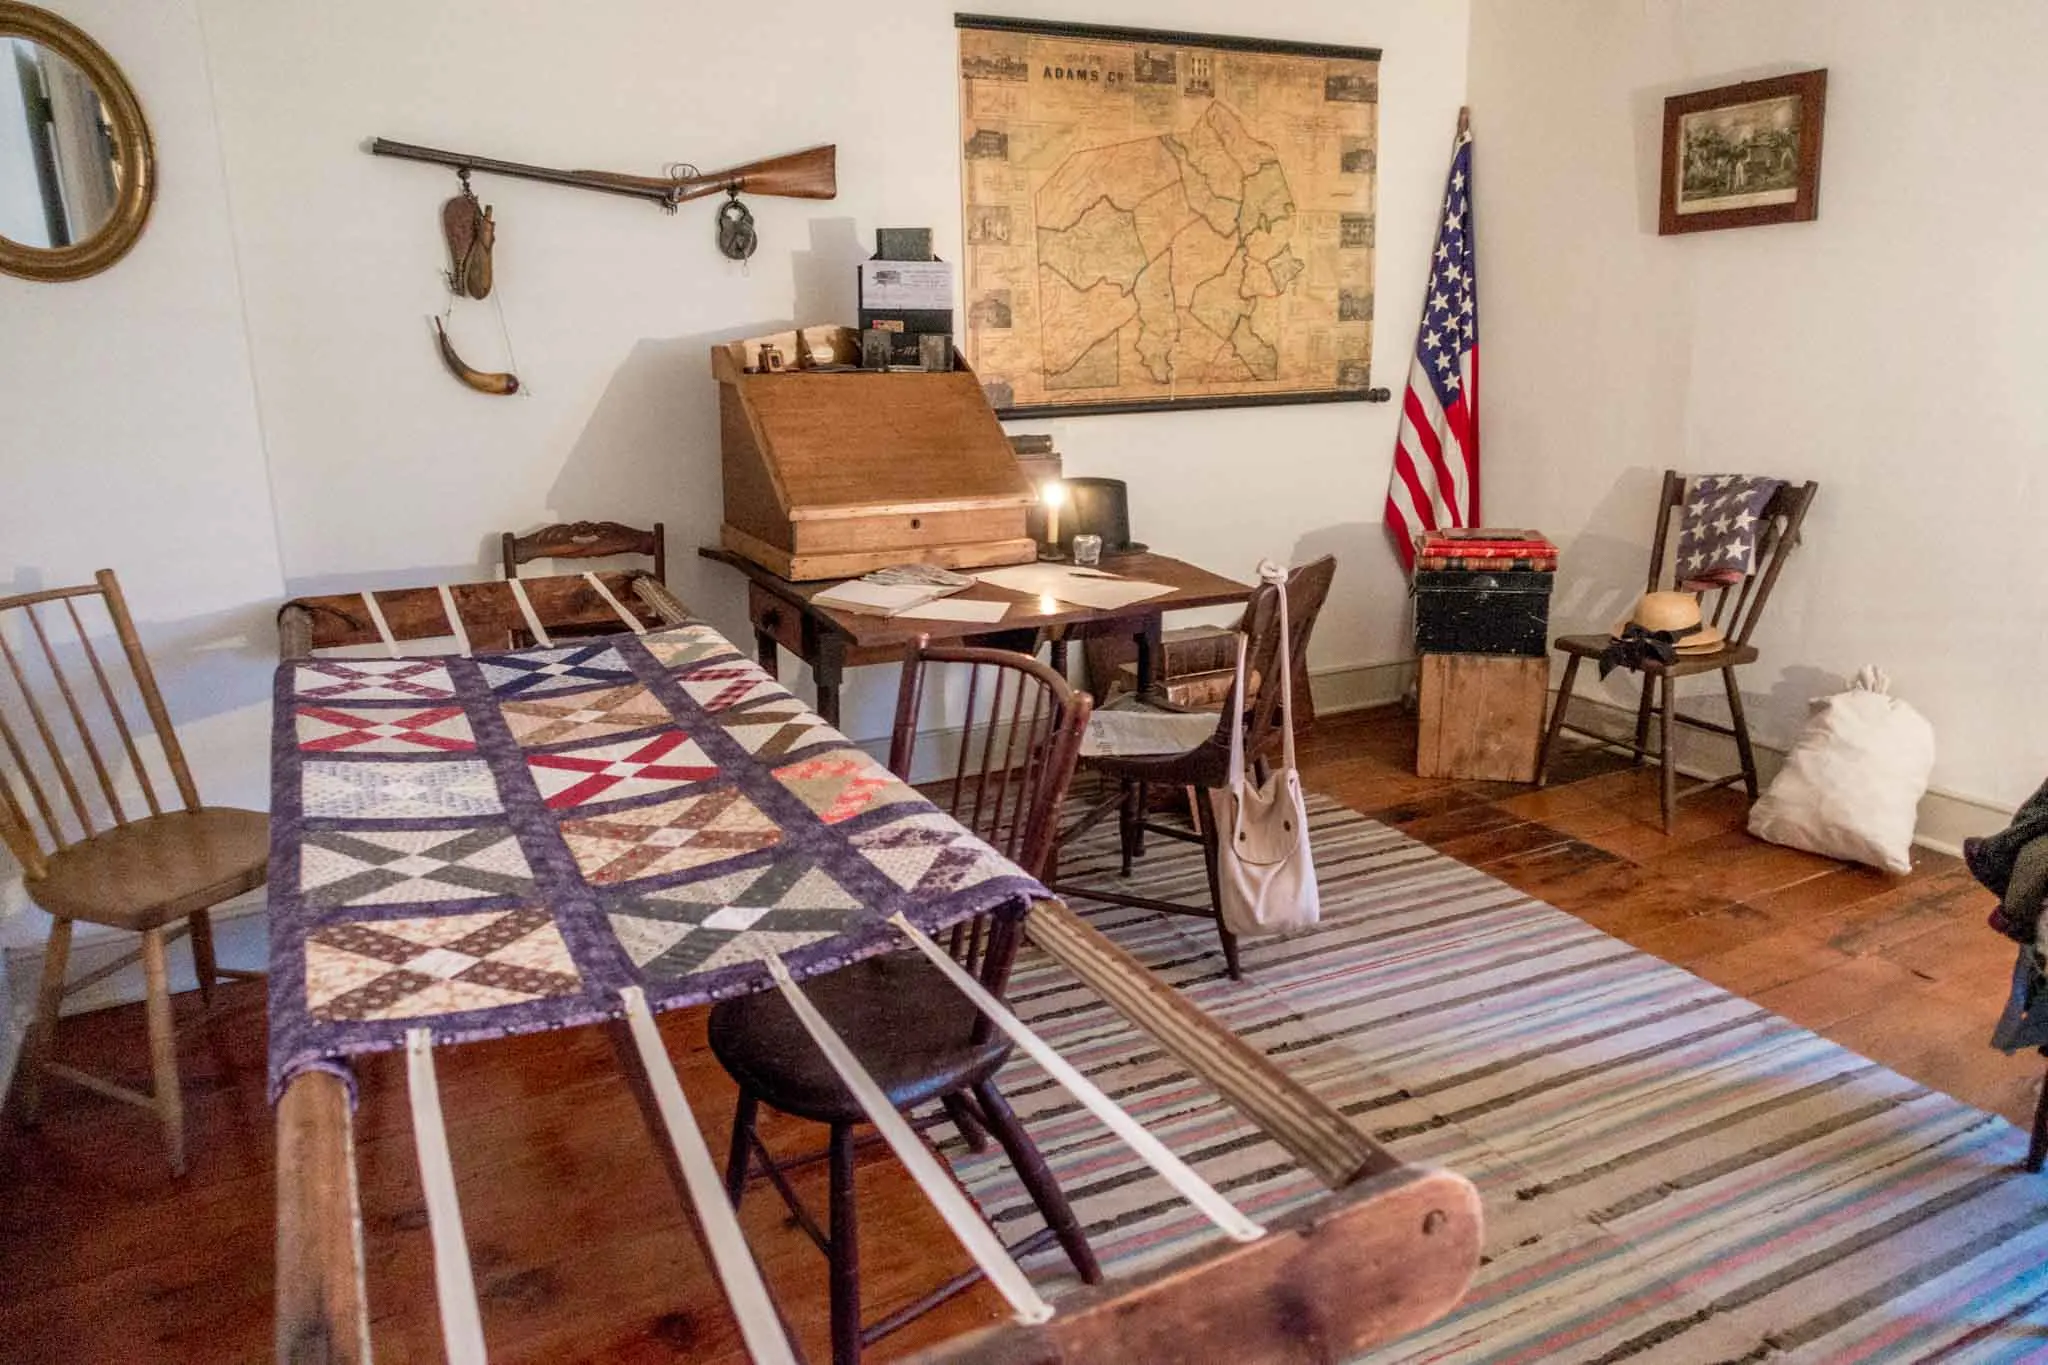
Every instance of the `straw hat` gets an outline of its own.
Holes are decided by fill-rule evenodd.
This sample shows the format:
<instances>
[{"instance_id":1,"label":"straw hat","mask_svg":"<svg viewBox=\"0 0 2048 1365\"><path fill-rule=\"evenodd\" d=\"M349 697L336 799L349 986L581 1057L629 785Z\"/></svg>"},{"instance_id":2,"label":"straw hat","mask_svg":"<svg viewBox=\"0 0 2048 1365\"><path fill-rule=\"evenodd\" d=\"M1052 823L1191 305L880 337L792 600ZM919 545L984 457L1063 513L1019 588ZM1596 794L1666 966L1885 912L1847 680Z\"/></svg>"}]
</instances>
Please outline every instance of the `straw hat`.
<instances>
[{"instance_id":1,"label":"straw hat","mask_svg":"<svg viewBox=\"0 0 2048 1365\"><path fill-rule=\"evenodd\" d=\"M1676 632L1699 629L1678 639L1675 648L1680 655L1697 655L1715 652L1725 644L1725 632L1717 625L1702 625L1702 615L1698 598L1694 593L1679 591L1660 591L1643 594L1630 616L1616 623L1610 633L1617 640L1628 625L1634 624L1653 632Z\"/></svg>"}]
</instances>

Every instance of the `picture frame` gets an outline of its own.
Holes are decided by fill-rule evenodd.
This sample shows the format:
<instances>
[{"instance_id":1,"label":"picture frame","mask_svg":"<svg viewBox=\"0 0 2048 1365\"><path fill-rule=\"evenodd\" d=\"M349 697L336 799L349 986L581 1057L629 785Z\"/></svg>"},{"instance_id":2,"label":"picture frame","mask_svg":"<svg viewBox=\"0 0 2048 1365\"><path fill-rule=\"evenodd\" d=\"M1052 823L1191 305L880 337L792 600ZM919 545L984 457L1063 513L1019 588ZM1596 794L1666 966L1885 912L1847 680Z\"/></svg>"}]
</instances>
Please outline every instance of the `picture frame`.
<instances>
[{"instance_id":1,"label":"picture frame","mask_svg":"<svg viewBox=\"0 0 2048 1365\"><path fill-rule=\"evenodd\" d=\"M1665 100L1659 209L1659 235L1813 220L1817 217L1827 70L1817 69L1669 97Z\"/></svg>"},{"instance_id":2,"label":"picture frame","mask_svg":"<svg viewBox=\"0 0 2048 1365\"><path fill-rule=\"evenodd\" d=\"M965 320L959 348L999 418L1057 417L1264 405L1386 400L1387 390L1372 388L1379 172L1380 49L1288 40L1157 30L959 13L959 131Z\"/></svg>"}]
</instances>

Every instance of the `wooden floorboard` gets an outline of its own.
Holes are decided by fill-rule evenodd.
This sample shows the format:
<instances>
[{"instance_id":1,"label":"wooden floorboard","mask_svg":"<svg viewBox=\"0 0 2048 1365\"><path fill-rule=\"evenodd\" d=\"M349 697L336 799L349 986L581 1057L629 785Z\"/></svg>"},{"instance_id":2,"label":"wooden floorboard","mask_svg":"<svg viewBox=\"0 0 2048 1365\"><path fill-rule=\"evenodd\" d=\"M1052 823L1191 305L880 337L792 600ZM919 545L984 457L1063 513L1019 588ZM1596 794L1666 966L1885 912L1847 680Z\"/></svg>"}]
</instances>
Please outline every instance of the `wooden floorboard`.
<instances>
[{"instance_id":1,"label":"wooden floorboard","mask_svg":"<svg viewBox=\"0 0 2048 1365\"><path fill-rule=\"evenodd\" d=\"M2042 1071L2037 1058L2001 1056L1985 1042L2002 1003L2012 949L1982 923L1992 903L1954 859L1916 851L1913 873L1897 878L1765 845L1743 833L1746 801L1726 790L1686 803L1670 836L1658 824L1655 771L1589 748L1566 751L1548 788L1416 778L1412 721L1391 710L1322 718L1300 746L1307 785L1937 1089L2026 1123ZM172 1181L149 1115L52 1082L39 1129L0 1121L0 1362L255 1362L269 1358L273 1140L264 1088L263 986L236 984L208 1015L193 994L176 1001L192 1169ZM494 1361L741 1361L738 1343L601 1036L585 1031L444 1050L440 1082ZM362 1063L359 1137L370 1299L381 1362L440 1360L424 1211L414 1166L402 1061L390 1055ZM892 1159L871 1153L861 1164L863 1274L872 1315L895 1308L964 1266L959 1249ZM758 1184L742 1220L812 1359L826 1358L823 1260ZM140 1010L131 1006L65 1021L59 1054L141 1086L149 1071ZM722 1154L734 1089L704 1049L702 1011L665 1016L661 1027L714 1151ZM877 1361L999 1318L1002 1306L982 1288L870 1352ZM770 1120L765 1131L779 1152L807 1151L822 1134L809 1124ZM797 1184L822 1207L822 1168L809 1169Z\"/></svg>"}]
</instances>

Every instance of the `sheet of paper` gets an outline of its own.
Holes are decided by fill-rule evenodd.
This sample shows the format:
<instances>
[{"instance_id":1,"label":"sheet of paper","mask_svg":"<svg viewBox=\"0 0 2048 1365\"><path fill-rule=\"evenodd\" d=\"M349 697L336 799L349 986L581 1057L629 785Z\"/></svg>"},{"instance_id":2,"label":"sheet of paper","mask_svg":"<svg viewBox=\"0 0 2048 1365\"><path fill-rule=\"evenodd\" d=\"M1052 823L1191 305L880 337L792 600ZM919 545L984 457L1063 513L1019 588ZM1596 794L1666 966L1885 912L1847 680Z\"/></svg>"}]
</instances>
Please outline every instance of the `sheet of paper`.
<instances>
[{"instance_id":1,"label":"sheet of paper","mask_svg":"<svg viewBox=\"0 0 2048 1365\"><path fill-rule=\"evenodd\" d=\"M815 604L864 614L889 615L915 607L930 600L938 589L923 585L882 585L855 579L838 584L816 595L812 600Z\"/></svg>"},{"instance_id":2,"label":"sheet of paper","mask_svg":"<svg viewBox=\"0 0 2048 1365\"><path fill-rule=\"evenodd\" d=\"M944 598L892 613L895 618L939 620L980 623L991 623L1002 620L1011 605L1007 602L976 599Z\"/></svg>"},{"instance_id":3,"label":"sheet of paper","mask_svg":"<svg viewBox=\"0 0 2048 1365\"><path fill-rule=\"evenodd\" d=\"M1098 570L1080 569L1060 564L1039 563L984 570L975 575L979 580L1033 596L1050 596L1066 603L1102 610L1114 610L1175 591L1171 586L1110 575Z\"/></svg>"}]
</instances>

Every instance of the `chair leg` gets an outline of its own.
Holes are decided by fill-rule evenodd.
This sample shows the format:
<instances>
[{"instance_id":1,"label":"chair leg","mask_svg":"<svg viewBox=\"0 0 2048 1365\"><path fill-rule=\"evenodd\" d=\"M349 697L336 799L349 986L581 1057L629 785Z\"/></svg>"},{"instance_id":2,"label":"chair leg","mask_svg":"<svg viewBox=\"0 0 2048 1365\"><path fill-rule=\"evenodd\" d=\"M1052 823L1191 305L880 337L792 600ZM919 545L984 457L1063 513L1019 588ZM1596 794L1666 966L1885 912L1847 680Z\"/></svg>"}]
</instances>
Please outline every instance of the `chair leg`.
<instances>
[{"instance_id":1,"label":"chair leg","mask_svg":"<svg viewBox=\"0 0 2048 1365\"><path fill-rule=\"evenodd\" d=\"M21 1113L24 1122L32 1124L36 1121L41 1095L44 1069L51 1057L63 997L73 926L72 920L59 918L53 921L46 945L33 1031L28 1040L21 1073L22 1098Z\"/></svg>"},{"instance_id":2,"label":"chair leg","mask_svg":"<svg viewBox=\"0 0 2048 1365\"><path fill-rule=\"evenodd\" d=\"M758 1113L758 1097L751 1091L742 1086L734 1115L725 1179L729 1199L736 1210L740 1205L750 1169L751 1140Z\"/></svg>"},{"instance_id":3,"label":"chair leg","mask_svg":"<svg viewBox=\"0 0 2048 1365\"><path fill-rule=\"evenodd\" d=\"M188 926L195 971L203 1003L210 1009L213 1004L215 987L218 973L212 929L209 911L195 911L189 918Z\"/></svg>"},{"instance_id":4,"label":"chair leg","mask_svg":"<svg viewBox=\"0 0 2048 1365\"><path fill-rule=\"evenodd\" d=\"M185 1172L183 1109L176 1062L176 1044L168 977L168 954L162 929L145 931L142 943L146 985L146 1010L153 1076L153 1100L164 1129L170 1165L177 1176Z\"/></svg>"},{"instance_id":5,"label":"chair leg","mask_svg":"<svg viewBox=\"0 0 2048 1365\"><path fill-rule=\"evenodd\" d=\"M1641 767L1646 760L1650 727L1654 709L1655 683L1652 675L1646 672L1641 675L1641 690L1634 736L1633 766Z\"/></svg>"},{"instance_id":6,"label":"chair leg","mask_svg":"<svg viewBox=\"0 0 2048 1365\"><path fill-rule=\"evenodd\" d=\"M2048 1161L2048 1076L2044 1076L2042 1087L2034 1118L2030 1145L2024 1168L2031 1173L2039 1173ZM2044 1048L2041 1055L2048 1056L2048 1048Z\"/></svg>"},{"instance_id":7,"label":"chair leg","mask_svg":"<svg viewBox=\"0 0 2048 1365\"><path fill-rule=\"evenodd\" d=\"M1660 755L1660 796L1663 830L1667 835L1673 832L1676 805L1675 702L1675 680L1669 673L1661 675Z\"/></svg>"},{"instance_id":8,"label":"chair leg","mask_svg":"<svg viewBox=\"0 0 2048 1365\"><path fill-rule=\"evenodd\" d=\"M1197 801L1195 809L1197 830L1200 835L1205 871L1209 887L1212 911L1215 915L1228 978L1241 981L1242 974L1237 936L1225 925L1222 917L1219 868L1220 840L1213 809L1204 792Z\"/></svg>"},{"instance_id":9,"label":"chair leg","mask_svg":"<svg viewBox=\"0 0 2048 1365\"><path fill-rule=\"evenodd\" d=\"M1103 1280L1099 1263L1066 1197L1040 1153L991 1078L974 1086L974 1094L991 1129L1035 1204L1085 1283L1096 1284Z\"/></svg>"},{"instance_id":10,"label":"chair leg","mask_svg":"<svg viewBox=\"0 0 2048 1365\"><path fill-rule=\"evenodd\" d=\"M1753 802L1760 796L1760 785L1753 747L1734 669L1730 667L1722 670L1723 678L1731 714L1731 727L1734 731L1747 794Z\"/></svg>"},{"instance_id":11,"label":"chair leg","mask_svg":"<svg viewBox=\"0 0 2048 1365\"><path fill-rule=\"evenodd\" d=\"M859 1282L858 1238L856 1226L854 1129L852 1124L832 1124L829 1147L829 1297L833 1365L859 1365L862 1333Z\"/></svg>"},{"instance_id":12,"label":"chair leg","mask_svg":"<svg viewBox=\"0 0 2048 1365\"><path fill-rule=\"evenodd\" d=\"M1142 831L1140 823L1143 817L1143 800L1141 784L1126 779L1122 784L1121 802L1119 808L1119 833L1121 860L1121 877L1132 876L1134 860L1139 850L1138 846Z\"/></svg>"},{"instance_id":13,"label":"chair leg","mask_svg":"<svg viewBox=\"0 0 2048 1365\"><path fill-rule=\"evenodd\" d=\"M988 1142L988 1132L962 1094L957 1093L943 1097L942 1105L971 1153L980 1153L986 1150Z\"/></svg>"},{"instance_id":14,"label":"chair leg","mask_svg":"<svg viewBox=\"0 0 2048 1365\"><path fill-rule=\"evenodd\" d=\"M1535 784L1540 787L1547 783L1548 765L1558 736L1562 729L1581 659L1578 654L1567 655L1567 663L1550 719L1541 742L1536 764Z\"/></svg>"}]
</instances>

